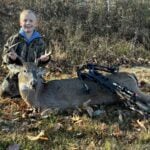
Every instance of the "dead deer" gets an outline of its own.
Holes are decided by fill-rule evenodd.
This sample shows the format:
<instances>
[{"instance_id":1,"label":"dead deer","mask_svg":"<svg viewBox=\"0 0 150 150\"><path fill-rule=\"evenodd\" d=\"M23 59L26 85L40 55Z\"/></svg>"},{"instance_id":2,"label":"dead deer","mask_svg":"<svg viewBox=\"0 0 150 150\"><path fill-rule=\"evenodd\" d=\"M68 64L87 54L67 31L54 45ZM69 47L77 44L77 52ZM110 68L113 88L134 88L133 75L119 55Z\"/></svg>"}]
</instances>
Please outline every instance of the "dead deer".
<instances>
[{"instance_id":1,"label":"dead deer","mask_svg":"<svg viewBox=\"0 0 150 150\"><path fill-rule=\"evenodd\" d=\"M80 80L77 78L68 79L56 80L51 80L43 83L43 79L41 77L41 72L35 64L31 63L25 63L21 69L18 76L18 81L20 94L21 96L27 104L35 108L40 108L38 109L44 110L50 108L59 108L60 110L64 110L68 108L74 108L82 106L86 101L90 100L89 105L109 104L118 103L119 101L118 97L114 94L101 87L96 83L89 80L85 80L86 83L90 89L90 93L83 92L82 88L82 84ZM150 110L150 95L146 95L146 94L141 92L138 86L137 81L134 76L134 75L124 72L118 72L120 73L110 74L106 76L110 79L113 80L121 85L126 87L134 92L138 94L137 104L138 103L140 108L145 110L148 111ZM143 107L143 103L147 105Z\"/></svg>"}]
</instances>

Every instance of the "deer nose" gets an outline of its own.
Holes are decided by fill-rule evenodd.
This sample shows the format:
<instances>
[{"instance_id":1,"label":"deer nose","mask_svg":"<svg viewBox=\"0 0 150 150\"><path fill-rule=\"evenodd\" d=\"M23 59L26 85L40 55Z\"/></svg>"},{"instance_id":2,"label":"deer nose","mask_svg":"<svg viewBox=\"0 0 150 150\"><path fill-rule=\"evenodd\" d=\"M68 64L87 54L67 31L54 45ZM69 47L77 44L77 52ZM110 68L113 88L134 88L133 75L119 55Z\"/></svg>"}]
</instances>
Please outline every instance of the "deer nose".
<instances>
[{"instance_id":1,"label":"deer nose","mask_svg":"<svg viewBox=\"0 0 150 150\"><path fill-rule=\"evenodd\" d=\"M37 81L36 80L32 80L30 83L31 87L34 89L36 89Z\"/></svg>"}]
</instances>

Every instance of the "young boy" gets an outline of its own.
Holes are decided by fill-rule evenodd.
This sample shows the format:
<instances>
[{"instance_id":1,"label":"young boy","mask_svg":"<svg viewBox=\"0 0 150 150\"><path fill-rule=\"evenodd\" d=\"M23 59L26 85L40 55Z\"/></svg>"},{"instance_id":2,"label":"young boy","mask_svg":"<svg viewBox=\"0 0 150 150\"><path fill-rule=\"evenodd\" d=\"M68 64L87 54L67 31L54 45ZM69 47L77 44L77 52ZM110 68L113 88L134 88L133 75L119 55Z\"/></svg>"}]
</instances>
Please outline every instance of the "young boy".
<instances>
[{"instance_id":1,"label":"young boy","mask_svg":"<svg viewBox=\"0 0 150 150\"><path fill-rule=\"evenodd\" d=\"M33 62L38 61L39 65L46 64L49 60L49 54L45 54L45 44L40 33L35 30L37 26L37 18L34 12L30 10L23 10L20 15L20 25L21 27L19 33L10 37L4 46L3 55L2 53L3 64L4 64L8 67L9 71L9 73L2 83L0 90L0 96L7 96L14 97L19 95L18 85L18 77L17 72L14 71L20 63L20 59L26 62Z\"/></svg>"}]
</instances>

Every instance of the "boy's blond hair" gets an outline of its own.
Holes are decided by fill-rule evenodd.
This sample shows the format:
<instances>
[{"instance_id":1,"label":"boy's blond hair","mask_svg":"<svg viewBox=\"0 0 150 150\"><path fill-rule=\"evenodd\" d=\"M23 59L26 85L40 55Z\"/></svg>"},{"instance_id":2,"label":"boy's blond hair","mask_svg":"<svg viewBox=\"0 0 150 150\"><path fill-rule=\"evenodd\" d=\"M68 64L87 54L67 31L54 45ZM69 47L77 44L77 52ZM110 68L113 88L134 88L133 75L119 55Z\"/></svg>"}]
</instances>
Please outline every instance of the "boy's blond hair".
<instances>
[{"instance_id":1,"label":"boy's blond hair","mask_svg":"<svg viewBox=\"0 0 150 150\"><path fill-rule=\"evenodd\" d=\"M20 21L22 19L24 15L31 14L35 17L36 21L37 20L37 16L36 15L33 11L29 9L27 9L23 10L20 14Z\"/></svg>"}]
</instances>

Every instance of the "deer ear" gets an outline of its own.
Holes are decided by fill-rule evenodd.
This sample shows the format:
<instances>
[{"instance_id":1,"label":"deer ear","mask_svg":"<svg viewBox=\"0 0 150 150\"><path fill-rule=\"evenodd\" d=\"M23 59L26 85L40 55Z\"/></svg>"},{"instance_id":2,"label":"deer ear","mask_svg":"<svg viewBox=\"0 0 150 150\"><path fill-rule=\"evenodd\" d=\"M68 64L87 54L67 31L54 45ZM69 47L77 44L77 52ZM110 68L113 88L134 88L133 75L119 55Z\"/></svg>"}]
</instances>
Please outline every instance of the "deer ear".
<instances>
[{"instance_id":1,"label":"deer ear","mask_svg":"<svg viewBox=\"0 0 150 150\"><path fill-rule=\"evenodd\" d=\"M22 68L22 66L14 64L11 64L7 65L7 66L10 72L13 72L11 73L15 74L19 73Z\"/></svg>"}]
</instances>

